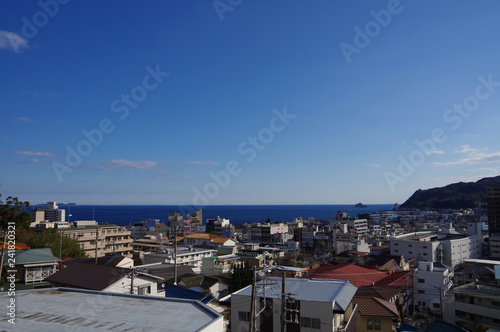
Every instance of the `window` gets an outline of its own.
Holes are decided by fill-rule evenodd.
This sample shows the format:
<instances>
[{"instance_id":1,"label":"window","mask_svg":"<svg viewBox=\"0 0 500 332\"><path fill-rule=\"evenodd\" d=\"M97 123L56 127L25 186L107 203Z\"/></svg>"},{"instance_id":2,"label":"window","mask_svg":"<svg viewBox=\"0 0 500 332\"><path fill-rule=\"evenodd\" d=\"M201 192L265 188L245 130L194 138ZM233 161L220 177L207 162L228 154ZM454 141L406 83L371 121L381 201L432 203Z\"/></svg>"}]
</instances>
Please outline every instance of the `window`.
<instances>
[{"instance_id":1,"label":"window","mask_svg":"<svg viewBox=\"0 0 500 332\"><path fill-rule=\"evenodd\" d=\"M321 323L320 319L317 318L303 317L301 319L301 327L315 329L320 329L321 327Z\"/></svg>"},{"instance_id":2,"label":"window","mask_svg":"<svg viewBox=\"0 0 500 332\"><path fill-rule=\"evenodd\" d=\"M367 319L367 325L366 329L369 330L381 330L381 323L380 319Z\"/></svg>"},{"instance_id":3,"label":"window","mask_svg":"<svg viewBox=\"0 0 500 332\"><path fill-rule=\"evenodd\" d=\"M147 285L143 285L138 287L138 295L147 295L151 293L151 285L149 284Z\"/></svg>"},{"instance_id":4,"label":"window","mask_svg":"<svg viewBox=\"0 0 500 332\"><path fill-rule=\"evenodd\" d=\"M240 311L238 313L238 320L241 321L246 322L250 322L250 312Z\"/></svg>"},{"instance_id":5,"label":"window","mask_svg":"<svg viewBox=\"0 0 500 332\"><path fill-rule=\"evenodd\" d=\"M421 294L425 294L425 290L418 290L417 293Z\"/></svg>"}]
</instances>

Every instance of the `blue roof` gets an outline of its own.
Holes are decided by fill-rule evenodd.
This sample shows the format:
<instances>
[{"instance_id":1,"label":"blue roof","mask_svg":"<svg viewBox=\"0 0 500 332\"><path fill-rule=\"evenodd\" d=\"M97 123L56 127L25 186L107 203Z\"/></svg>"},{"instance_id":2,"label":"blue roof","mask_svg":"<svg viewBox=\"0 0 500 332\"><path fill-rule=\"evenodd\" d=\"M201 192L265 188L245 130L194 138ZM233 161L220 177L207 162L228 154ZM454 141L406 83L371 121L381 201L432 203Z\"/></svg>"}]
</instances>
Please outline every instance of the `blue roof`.
<instances>
[{"instance_id":1,"label":"blue roof","mask_svg":"<svg viewBox=\"0 0 500 332\"><path fill-rule=\"evenodd\" d=\"M200 292L196 290L186 288L179 286L170 284L165 286L165 297L169 298L186 299L197 300L205 304L215 299L213 297Z\"/></svg>"}]
</instances>

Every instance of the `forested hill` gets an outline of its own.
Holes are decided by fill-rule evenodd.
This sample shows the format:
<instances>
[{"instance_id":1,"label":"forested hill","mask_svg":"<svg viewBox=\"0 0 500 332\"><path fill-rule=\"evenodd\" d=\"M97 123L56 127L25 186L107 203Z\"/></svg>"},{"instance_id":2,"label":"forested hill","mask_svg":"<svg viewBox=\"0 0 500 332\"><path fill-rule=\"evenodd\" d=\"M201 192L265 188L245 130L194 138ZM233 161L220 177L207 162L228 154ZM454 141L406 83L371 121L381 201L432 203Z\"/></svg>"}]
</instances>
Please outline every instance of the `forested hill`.
<instances>
[{"instance_id":1,"label":"forested hill","mask_svg":"<svg viewBox=\"0 0 500 332\"><path fill-rule=\"evenodd\" d=\"M399 208L427 208L440 209L449 208L453 209L468 208L472 208L478 206L478 204L486 204L486 191L488 187L493 186L500 187L500 176L484 178L475 182L463 182L455 183L442 187L434 188L423 190L419 189L405 202Z\"/></svg>"}]
</instances>

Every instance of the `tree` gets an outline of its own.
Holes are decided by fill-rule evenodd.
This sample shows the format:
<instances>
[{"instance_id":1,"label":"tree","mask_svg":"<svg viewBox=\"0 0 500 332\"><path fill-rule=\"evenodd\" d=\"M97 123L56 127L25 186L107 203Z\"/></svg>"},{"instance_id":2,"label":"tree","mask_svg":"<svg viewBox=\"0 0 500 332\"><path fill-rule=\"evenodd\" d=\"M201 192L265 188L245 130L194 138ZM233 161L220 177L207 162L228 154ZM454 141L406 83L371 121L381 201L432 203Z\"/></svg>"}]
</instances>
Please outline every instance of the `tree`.
<instances>
[{"instance_id":1,"label":"tree","mask_svg":"<svg viewBox=\"0 0 500 332\"><path fill-rule=\"evenodd\" d=\"M77 241L68 237L63 235L62 238L59 232L54 232L50 230L46 230L42 232L37 232L31 231L27 232L23 240L28 245L33 249L40 248L50 248L54 256L59 257L71 257L76 259L81 258L85 258L86 254ZM60 255L61 239L62 241L62 255Z\"/></svg>"},{"instance_id":2,"label":"tree","mask_svg":"<svg viewBox=\"0 0 500 332\"><path fill-rule=\"evenodd\" d=\"M15 223L15 230L24 229L29 229L31 220L31 215L27 211L29 208L29 202L19 201L17 197L8 196L5 205L0 198L0 227L2 231L6 230L10 224ZM0 196L1 199L1 193Z\"/></svg>"}]
</instances>

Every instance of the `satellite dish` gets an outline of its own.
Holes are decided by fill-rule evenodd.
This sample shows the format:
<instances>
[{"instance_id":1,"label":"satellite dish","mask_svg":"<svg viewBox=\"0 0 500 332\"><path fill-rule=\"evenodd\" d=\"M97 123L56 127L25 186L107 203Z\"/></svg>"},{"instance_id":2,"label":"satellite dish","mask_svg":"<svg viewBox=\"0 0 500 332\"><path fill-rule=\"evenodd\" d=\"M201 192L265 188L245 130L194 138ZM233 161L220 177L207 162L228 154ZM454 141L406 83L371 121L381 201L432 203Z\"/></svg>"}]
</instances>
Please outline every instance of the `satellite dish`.
<instances>
[{"instance_id":1,"label":"satellite dish","mask_svg":"<svg viewBox=\"0 0 500 332\"><path fill-rule=\"evenodd\" d=\"M165 283L162 283L161 286L163 288L165 288Z\"/></svg>"}]
</instances>

